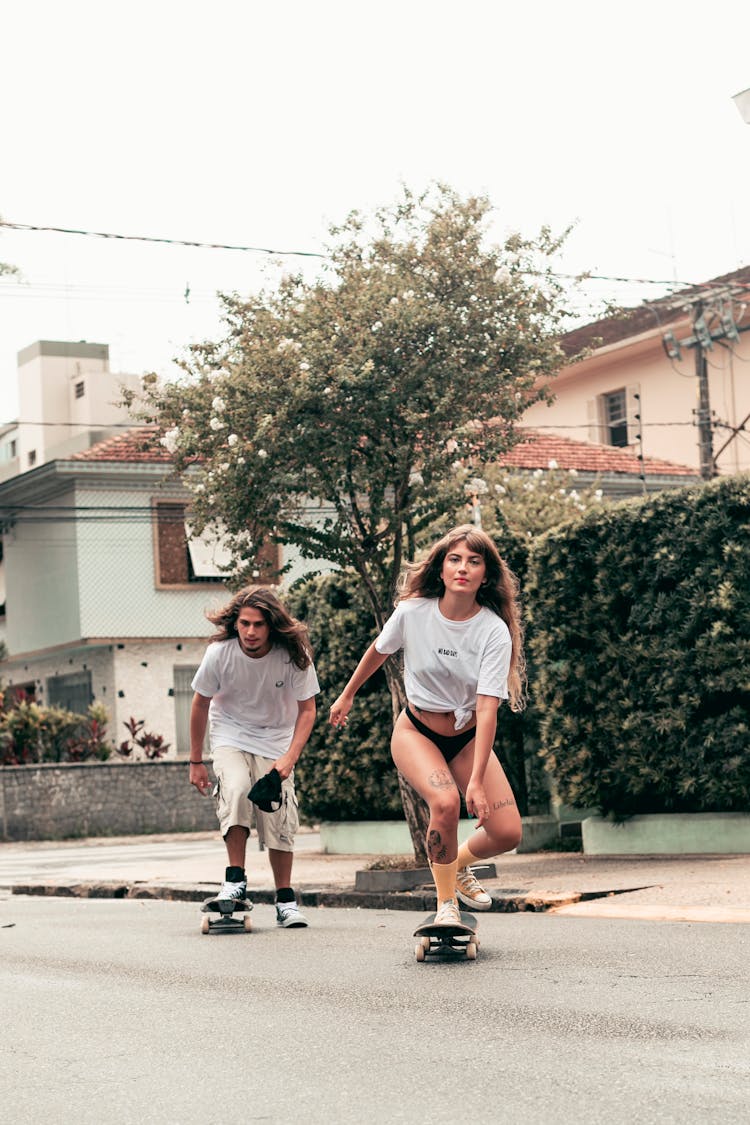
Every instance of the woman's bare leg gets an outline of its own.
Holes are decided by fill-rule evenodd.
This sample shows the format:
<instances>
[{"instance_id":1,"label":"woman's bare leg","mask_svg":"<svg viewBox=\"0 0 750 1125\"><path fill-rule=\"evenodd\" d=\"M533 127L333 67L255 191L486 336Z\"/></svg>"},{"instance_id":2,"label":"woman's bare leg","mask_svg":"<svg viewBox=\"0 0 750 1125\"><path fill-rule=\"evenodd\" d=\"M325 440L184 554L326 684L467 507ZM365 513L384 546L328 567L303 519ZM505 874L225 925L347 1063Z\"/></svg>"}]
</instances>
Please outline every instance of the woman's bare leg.
<instances>
[{"instance_id":1,"label":"woman's bare leg","mask_svg":"<svg viewBox=\"0 0 750 1125\"><path fill-rule=\"evenodd\" d=\"M427 854L431 863L448 864L455 861L457 853L457 834L460 809L460 795L455 781L442 755L434 743L415 729L403 713L396 722L391 743L392 756L396 766L407 781L427 803L430 811L430 818L427 836Z\"/></svg>"},{"instance_id":2,"label":"woman's bare leg","mask_svg":"<svg viewBox=\"0 0 750 1125\"><path fill-rule=\"evenodd\" d=\"M485 774L484 782L490 808L490 815L487 821L470 836L465 845L476 859L489 859L497 855L513 850L521 840L522 830L521 820L514 794L500 763L494 753L490 757ZM471 776L474 742L465 747L451 762L449 768L459 788L464 792Z\"/></svg>"}]
</instances>

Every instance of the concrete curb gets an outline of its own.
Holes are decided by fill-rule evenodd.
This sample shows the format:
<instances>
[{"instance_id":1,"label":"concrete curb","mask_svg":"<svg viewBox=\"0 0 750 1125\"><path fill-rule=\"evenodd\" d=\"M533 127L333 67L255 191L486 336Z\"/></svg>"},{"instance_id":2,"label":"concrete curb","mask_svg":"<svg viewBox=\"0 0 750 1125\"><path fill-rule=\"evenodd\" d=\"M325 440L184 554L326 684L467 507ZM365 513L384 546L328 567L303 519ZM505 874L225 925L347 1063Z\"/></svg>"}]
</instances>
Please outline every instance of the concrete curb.
<instances>
[{"instance_id":1,"label":"concrete curb","mask_svg":"<svg viewBox=\"0 0 750 1125\"><path fill-rule=\"evenodd\" d=\"M145 882L97 881L98 882L17 884L4 888L15 895L101 899L143 899L190 902L203 902L215 889L215 885L175 884L169 885ZM364 892L321 887L300 889L298 893L302 905L310 907L337 907L382 910L415 911L423 914L435 910L435 892ZM542 912L595 898L606 897L613 892L607 891L595 894L555 892L513 892L493 895L490 912L503 913L528 912ZM258 904L273 904L275 899L273 890L252 890L252 901Z\"/></svg>"}]
</instances>

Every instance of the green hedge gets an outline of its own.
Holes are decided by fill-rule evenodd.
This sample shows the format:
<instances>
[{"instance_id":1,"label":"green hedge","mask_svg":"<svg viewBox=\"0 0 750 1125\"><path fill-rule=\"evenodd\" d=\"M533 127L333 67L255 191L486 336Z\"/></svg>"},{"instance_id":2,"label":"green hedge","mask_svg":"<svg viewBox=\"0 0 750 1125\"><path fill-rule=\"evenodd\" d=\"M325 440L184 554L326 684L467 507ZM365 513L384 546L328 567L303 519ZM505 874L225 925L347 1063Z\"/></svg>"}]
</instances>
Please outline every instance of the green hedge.
<instances>
[{"instance_id":1,"label":"green hedge","mask_svg":"<svg viewBox=\"0 0 750 1125\"><path fill-rule=\"evenodd\" d=\"M382 670L359 691L345 728L335 731L328 722L328 710L349 679L361 656L376 635L373 620L353 577L340 573L311 579L294 587L285 601L292 613L307 624L315 652L315 664L321 688L316 726L295 771L301 813L308 822L323 820L389 819L403 816L396 771L390 756L391 707L390 696Z\"/></svg>"},{"instance_id":2,"label":"green hedge","mask_svg":"<svg viewBox=\"0 0 750 1125\"><path fill-rule=\"evenodd\" d=\"M563 800L578 807L595 807L618 818L656 812L742 811L750 809L750 478L743 475L606 510L569 527L552 530L532 546L528 586L533 632L532 650L537 672L535 687L543 755Z\"/></svg>"}]
</instances>

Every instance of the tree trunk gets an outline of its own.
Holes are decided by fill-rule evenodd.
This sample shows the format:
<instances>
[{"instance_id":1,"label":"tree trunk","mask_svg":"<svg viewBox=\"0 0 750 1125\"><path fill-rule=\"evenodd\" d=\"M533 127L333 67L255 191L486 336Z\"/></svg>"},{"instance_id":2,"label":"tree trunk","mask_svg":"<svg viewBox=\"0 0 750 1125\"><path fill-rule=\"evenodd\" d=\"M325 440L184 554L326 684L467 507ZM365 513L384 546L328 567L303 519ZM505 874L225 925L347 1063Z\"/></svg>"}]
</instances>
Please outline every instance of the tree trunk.
<instances>
[{"instance_id":1,"label":"tree trunk","mask_svg":"<svg viewBox=\"0 0 750 1125\"><path fill-rule=\"evenodd\" d=\"M401 800L406 820L410 833L416 862L424 867L428 866L426 843L427 830L429 822L429 809L426 803L399 772L398 777ZM394 725L406 701L401 672L395 660L389 659L385 666L385 673L391 695Z\"/></svg>"}]
</instances>

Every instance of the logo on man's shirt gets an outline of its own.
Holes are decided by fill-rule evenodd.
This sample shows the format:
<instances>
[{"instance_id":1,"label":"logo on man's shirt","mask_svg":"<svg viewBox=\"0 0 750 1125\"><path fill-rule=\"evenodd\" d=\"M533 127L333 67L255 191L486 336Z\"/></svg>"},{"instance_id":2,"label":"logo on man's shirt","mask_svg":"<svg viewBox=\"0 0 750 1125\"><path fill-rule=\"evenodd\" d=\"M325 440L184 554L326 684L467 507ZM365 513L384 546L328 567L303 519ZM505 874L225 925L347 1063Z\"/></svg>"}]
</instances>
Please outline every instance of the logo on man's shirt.
<instances>
[{"instance_id":1,"label":"logo on man's shirt","mask_svg":"<svg viewBox=\"0 0 750 1125\"><path fill-rule=\"evenodd\" d=\"M275 682L277 683L275 684L276 688L279 688L284 686L284 680L280 680Z\"/></svg>"},{"instance_id":2,"label":"logo on man's shirt","mask_svg":"<svg viewBox=\"0 0 750 1125\"><path fill-rule=\"evenodd\" d=\"M454 658L458 658L458 653L457 651L444 648L438 648L438 654Z\"/></svg>"}]
</instances>

